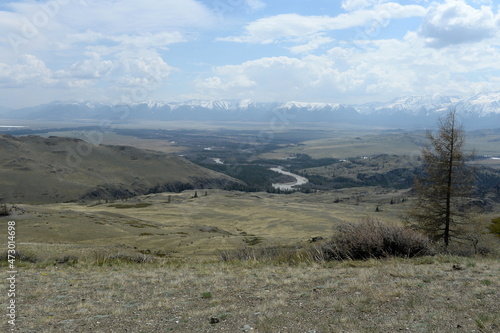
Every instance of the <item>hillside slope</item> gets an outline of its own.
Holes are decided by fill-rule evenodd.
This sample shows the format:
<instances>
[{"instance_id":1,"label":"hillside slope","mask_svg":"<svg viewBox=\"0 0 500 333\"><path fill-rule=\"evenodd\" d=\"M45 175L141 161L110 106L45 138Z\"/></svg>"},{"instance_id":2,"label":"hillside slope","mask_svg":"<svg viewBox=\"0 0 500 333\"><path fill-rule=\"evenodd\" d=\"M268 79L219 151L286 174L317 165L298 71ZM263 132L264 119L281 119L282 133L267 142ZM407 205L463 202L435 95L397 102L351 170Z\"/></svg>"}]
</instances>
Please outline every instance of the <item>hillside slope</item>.
<instances>
[{"instance_id":1,"label":"hillside slope","mask_svg":"<svg viewBox=\"0 0 500 333\"><path fill-rule=\"evenodd\" d=\"M44 138L36 136L17 137L0 134L0 202L19 203L45 203L97 198L104 199L123 198L152 192L173 191L191 188L222 187L238 181L219 173L198 166L180 157L127 146L99 146L91 145L82 140L57 137Z\"/></svg>"}]
</instances>

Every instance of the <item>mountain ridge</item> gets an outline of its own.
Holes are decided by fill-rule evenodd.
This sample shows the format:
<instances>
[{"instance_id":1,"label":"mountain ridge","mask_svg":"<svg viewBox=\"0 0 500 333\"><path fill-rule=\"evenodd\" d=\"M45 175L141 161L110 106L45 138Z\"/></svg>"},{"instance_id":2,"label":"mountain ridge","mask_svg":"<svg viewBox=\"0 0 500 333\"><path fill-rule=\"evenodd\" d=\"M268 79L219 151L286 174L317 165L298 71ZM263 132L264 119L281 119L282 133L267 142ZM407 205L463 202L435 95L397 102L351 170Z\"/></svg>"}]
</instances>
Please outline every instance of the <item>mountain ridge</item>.
<instances>
[{"instance_id":1,"label":"mountain ridge","mask_svg":"<svg viewBox=\"0 0 500 333\"><path fill-rule=\"evenodd\" d=\"M268 121L275 113L287 113L290 122L342 122L376 126L383 125L395 127L420 127L431 126L440 115L447 110L454 109L464 118L471 129L482 128L490 128L494 121L500 120L500 91L496 92L480 93L475 95L461 98L456 96L433 95L411 96L401 96L384 103L380 102L360 104L350 104L290 101L281 103L275 102L258 102L252 99L232 100L190 100L183 102L146 101L128 104L114 104L91 101L54 101L46 104L4 112L2 116L12 119L43 120L62 120L67 121L83 119L98 119L143 120L174 121L186 120L193 121Z\"/></svg>"},{"instance_id":2,"label":"mountain ridge","mask_svg":"<svg viewBox=\"0 0 500 333\"><path fill-rule=\"evenodd\" d=\"M241 182L225 175L198 166L179 156L127 146L92 145L80 139L57 137L44 138L39 136L15 136L0 134L0 177L3 181L0 191L0 203L27 203L46 203L93 199L122 199L142 194L198 188L220 188Z\"/></svg>"}]
</instances>

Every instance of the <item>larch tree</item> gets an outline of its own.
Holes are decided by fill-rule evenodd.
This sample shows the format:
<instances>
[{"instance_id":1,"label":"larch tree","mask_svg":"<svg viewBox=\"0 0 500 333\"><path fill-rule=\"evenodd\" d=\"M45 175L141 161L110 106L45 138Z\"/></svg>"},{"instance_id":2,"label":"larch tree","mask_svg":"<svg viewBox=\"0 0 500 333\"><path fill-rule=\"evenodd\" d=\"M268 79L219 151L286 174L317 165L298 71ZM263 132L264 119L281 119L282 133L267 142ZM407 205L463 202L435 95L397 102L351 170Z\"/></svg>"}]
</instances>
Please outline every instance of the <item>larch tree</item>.
<instances>
[{"instance_id":1,"label":"larch tree","mask_svg":"<svg viewBox=\"0 0 500 333\"><path fill-rule=\"evenodd\" d=\"M464 239L467 224L471 223L468 213L467 204L474 192L474 171L466 164L474 155L464 153L465 135L463 127L457 120L456 111L450 111L444 117L440 118L438 123L439 127L438 131L435 135L428 131L426 135L428 142L422 149L423 171L421 176L416 177L414 186L417 196L409 212L409 221L410 226L423 232L436 241L442 241L446 250L452 239Z\"/></svg>"}]
</instances>

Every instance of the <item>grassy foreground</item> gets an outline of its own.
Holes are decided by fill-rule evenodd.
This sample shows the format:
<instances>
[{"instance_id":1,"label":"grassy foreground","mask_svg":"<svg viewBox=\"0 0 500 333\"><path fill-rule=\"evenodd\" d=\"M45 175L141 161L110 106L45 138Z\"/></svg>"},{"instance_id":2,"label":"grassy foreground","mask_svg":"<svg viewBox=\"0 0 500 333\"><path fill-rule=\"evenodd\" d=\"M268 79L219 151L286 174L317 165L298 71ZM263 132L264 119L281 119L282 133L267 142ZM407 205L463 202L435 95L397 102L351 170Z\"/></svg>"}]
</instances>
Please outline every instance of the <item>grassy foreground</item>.
<instances>
[{"instance_id":1,"label":"grassy foreground","mask_svg":"<svg viewBox=\"0 0 500 333\"><path fill-rule=\"evenodd\" d=\"M96 261L82 260L74 264L42 265L38 263L23 263L19 265L16 332L352 332L500 332L500 316L498 311L500 278L500 260L491 258L469 258L437 256L412 259L398 259L282 265L251 262L189 261L166 261L140 264L120 262L98 265ZM6 281L2 279L1 290L7 290ZM6 328L6 321L1 325Z\"/></svg>"},{"instance_id":2,"label":"grassy foreground","mask_svg":"<svg viewBox=\"0 0 500 333\"><path fill-rule=\"evenodd\" d=\"M211 190L195 199L193 191L149 195L122 202L76 203L41 205L18 205L11 216L1 218L0 238L7 240L7 220L16 221L16 249L20 255L16 262L16 326L13 332L144 332L270 332L315 333L340 332L499 332L500 265L497 239L485 244L492 248L491 257L461 257L445 256L361 261L317 262L305 259L283 264L273 260L221 262L217 254L245 247L252 250L260 247L317 244L308 242L313 236L330 236L336 224L372 216L396 226L408 203L390 204L391 199L405 196L406 192L376 188L363 188L311 194L276 195L265 193L246 193ZM0 286L5 292L0 298L3 306L7 300L7 279L1 278ZM0 332L11 331L5 316ZM9 270L4 261L0 261L5 278Z\"/></svg>"}]
</instances>

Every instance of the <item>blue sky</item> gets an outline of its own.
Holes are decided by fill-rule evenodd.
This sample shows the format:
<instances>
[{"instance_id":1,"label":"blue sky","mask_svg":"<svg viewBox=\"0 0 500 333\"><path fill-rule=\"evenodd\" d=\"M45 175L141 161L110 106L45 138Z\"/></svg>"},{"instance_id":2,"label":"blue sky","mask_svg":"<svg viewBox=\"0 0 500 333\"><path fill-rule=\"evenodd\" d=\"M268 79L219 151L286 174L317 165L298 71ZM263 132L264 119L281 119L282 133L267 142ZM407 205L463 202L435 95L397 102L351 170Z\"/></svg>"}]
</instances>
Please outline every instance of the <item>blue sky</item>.
<instances>
[{"instance_id":1,"label":"blue sky","mask_svg":"<svg viewBox=\"0 0 500 333\"><path fill-rule=\"evenodd\" d=\"M250 0L23 0L19 1L4 1L0 6L0 106L15 108L45 103L55 100L91 100L112 103L142 102L146 100L181 101L192 99L249 99L278 102L284 101L354 103L381 101L404 95L431 95L436 94L466 96L481 92L500 90L500 10L498 1L482 0L415 0L397 1L375 0L290 0L286 1Z\"/></svg>"}]
</instances>

